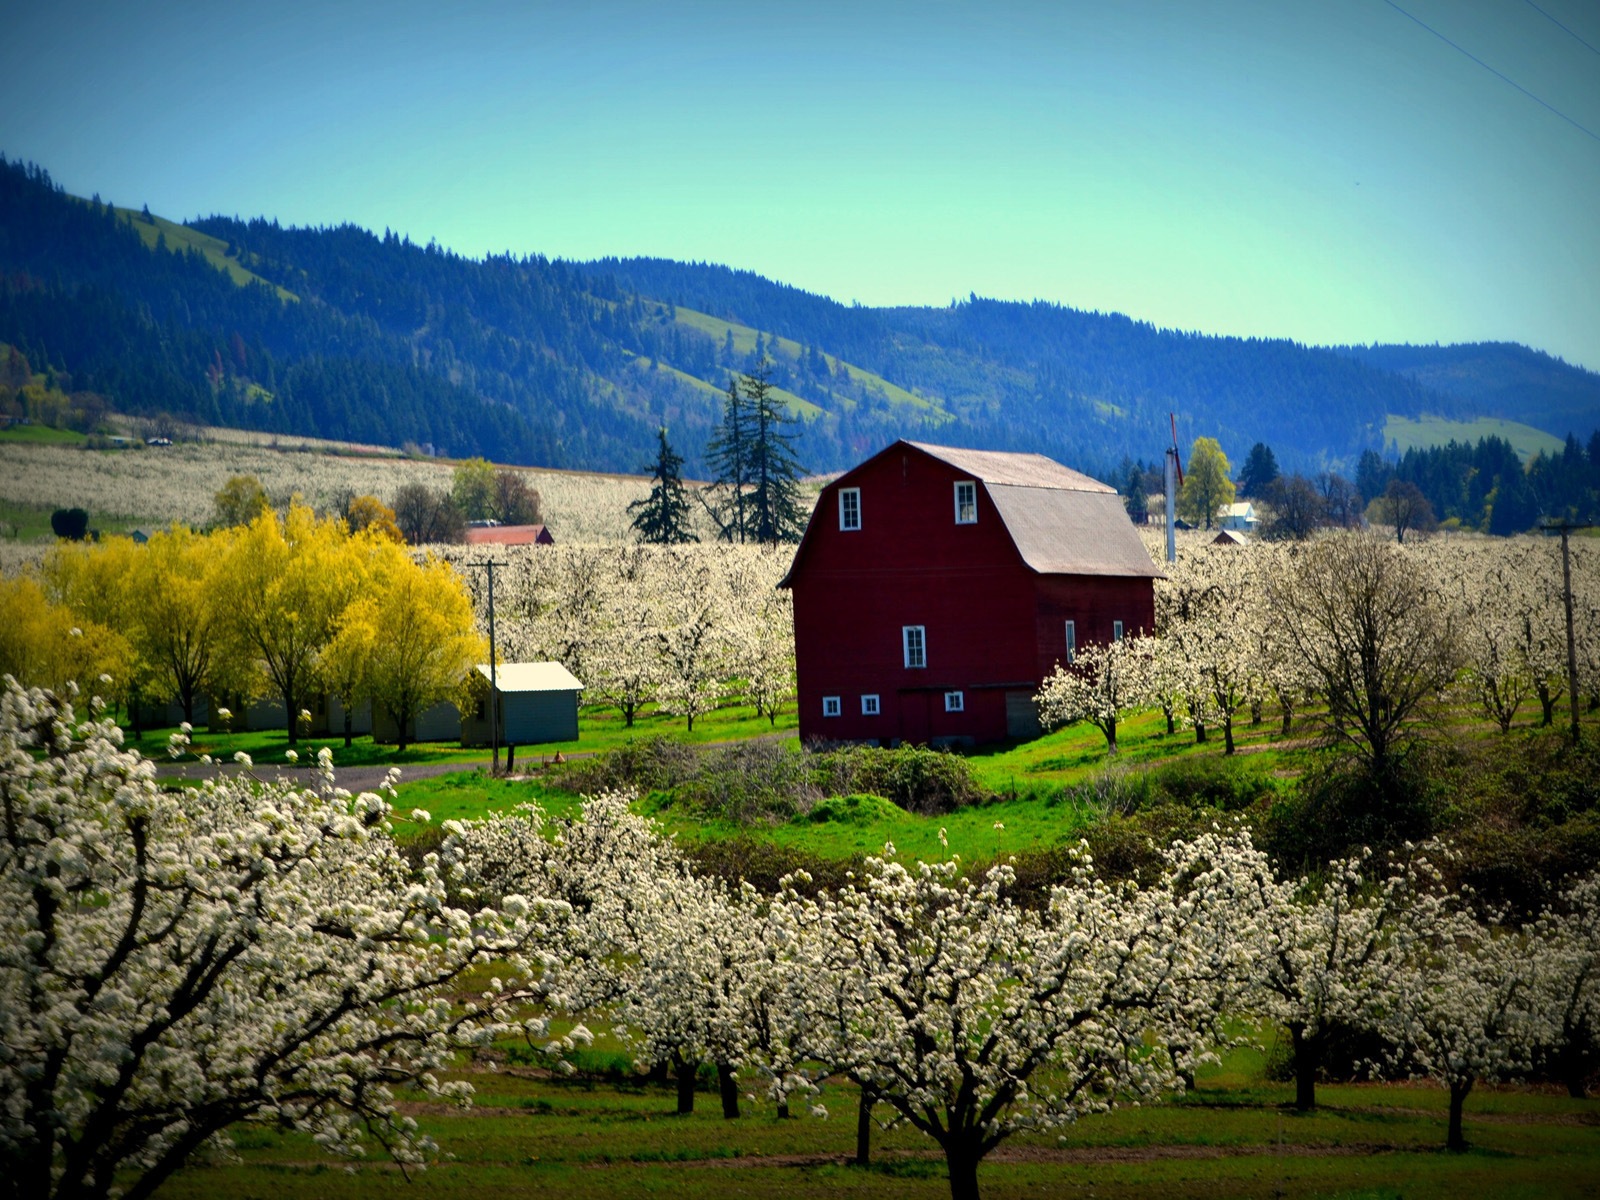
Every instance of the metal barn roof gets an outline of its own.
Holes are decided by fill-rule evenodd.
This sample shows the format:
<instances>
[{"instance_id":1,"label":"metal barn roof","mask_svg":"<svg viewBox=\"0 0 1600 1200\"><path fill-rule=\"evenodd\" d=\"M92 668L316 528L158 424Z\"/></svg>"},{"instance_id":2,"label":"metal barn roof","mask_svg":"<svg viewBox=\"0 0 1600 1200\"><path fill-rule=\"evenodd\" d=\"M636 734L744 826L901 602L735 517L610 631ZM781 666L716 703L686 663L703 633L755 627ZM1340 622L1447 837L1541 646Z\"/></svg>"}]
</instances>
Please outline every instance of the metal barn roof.
<instances>
[{"instance_id":1,"label":"metal barn roof","mask_svg":"<svg viewBox=\"0 0 1600 1200\"><path fill-rule=\"evenodd\" d=\"M497 663L495 675L499 691L503 693L583 690L584 685L561 664L556 662ZM477 670L487 682L490 676L489 664L477 664Z\"/></svg>"},{"instance_id":2,"label":"metal barn roof","mask_svg":"<svg viewBox=\"0 0 1600 1200\"><path fill-rule=\"evenodd\" d=\"M1007 452L954 448L907 441L910 445L990 485L1006 485L1117 494L1114 488L1037 453Z\"/></svg>"}]
</instances>

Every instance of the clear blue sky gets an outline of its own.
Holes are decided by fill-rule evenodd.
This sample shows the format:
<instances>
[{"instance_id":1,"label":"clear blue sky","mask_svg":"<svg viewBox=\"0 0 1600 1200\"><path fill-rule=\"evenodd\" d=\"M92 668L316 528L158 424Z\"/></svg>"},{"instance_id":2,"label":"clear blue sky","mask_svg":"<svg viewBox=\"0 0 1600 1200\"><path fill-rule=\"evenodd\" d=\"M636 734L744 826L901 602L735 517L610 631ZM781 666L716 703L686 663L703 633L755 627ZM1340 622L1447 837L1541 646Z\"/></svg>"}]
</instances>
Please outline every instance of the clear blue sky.
<instances>
[{"instance_id":1,"label":"clear blue sky","mask_svg":"<svg viewBox=\"0 0 1600 1200\"><path fill-rule=\"evenodd\" d=\"M1042 298L1188 330L1330 342L1517 340L1600 370L1600 49L1600 4L1579 0L1395 0L1400 6L1571 118L1545 109L1382 0L1194 0L1075 3L705 2L489 3L34 1L9 14L0 48L0 152L41 163L66 188L180 219L217 212L314 225L352 222L475 255L506 250L570 258L641 254L727 263L848 302L943 305L956 297Z\"/></svg>"}]
</instances>

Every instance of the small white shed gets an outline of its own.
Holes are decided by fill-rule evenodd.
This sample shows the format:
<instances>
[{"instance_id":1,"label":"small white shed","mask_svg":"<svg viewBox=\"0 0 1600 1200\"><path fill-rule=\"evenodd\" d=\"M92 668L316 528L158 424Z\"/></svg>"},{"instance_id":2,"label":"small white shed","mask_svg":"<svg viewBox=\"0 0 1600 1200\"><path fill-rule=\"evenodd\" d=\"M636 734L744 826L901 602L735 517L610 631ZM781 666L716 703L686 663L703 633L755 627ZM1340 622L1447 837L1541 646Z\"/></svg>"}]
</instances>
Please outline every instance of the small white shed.
<instances>
[{"instance_id":1,"label":"small white shed","mask_svg":"<svg viewBox=\"0 0 1600 1200\"><path fill-rule=\"evenodd\" d=\"M584 685L558 662L498 663L495 673L499 694L500 744L522 746L577 740L579 695ZM471 711L463 716L462 745L490 745L489 664L479 664L473 690L475 702Z\"/></svg>"}]
</instances>

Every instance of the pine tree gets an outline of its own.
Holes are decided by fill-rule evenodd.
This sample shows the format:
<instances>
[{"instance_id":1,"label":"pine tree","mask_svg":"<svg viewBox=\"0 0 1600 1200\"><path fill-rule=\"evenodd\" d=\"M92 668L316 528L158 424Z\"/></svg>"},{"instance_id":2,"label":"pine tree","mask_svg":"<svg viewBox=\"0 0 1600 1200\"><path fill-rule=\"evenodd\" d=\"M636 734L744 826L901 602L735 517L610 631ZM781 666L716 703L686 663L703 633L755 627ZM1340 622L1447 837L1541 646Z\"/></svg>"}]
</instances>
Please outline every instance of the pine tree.
<instances>
[{"instance_id":1,"label":"pine tree","mask_svg":"<svg viewBox=\"0 0 1600 1200\"><path fill-rule=\"evenodd\" d=\"M628 507L634 514L631 523L643 542L653 544L679 544L699 541L688 527L688 505L680 473L683 459L671 448L664 425L658 431L659 445L657 458L651 469L653 480L649 498L632 502Z\"/></svg>"},{"instance_id":2,"label":"pine tree","mask_svg":"<svg viewBox=\"0 0 1600 1200\"><path fill-rule=\"evenodd\" d=\"M1279 476L1279 468L1273 451L1264 442L1256 442L1250 451L1238 480L1238 494L1247 497L1260 497L1266 494L1266 490Z\"/></svg>"},{"instance_id":3,"label":"pine tree","mask_svg":"<svg viewBox=\"0 0 1600 1200\"><path fill-rule=\"evenodd\" d=\"M721 429L707 446L707 459L716 472L714 486L718 491L727 493L726 498L716 506L706 505L724 540L745 543L749 527L746 514L746 493L751 480L750 470L752 417L738 377L730 377L726 395Z\"/></svg>"},{"instance_id":4,"label":"pine tree","mask_svg":"<svg viewBox=\"0 0 1600 1200\"><path fill-rule=\"evenodd\" d=\"M752 488L748 505L748 530L753 541L766 544L798 540L805 527L806 514L799 497L799 479L804 471L792 446L794 435L784 429L795 421L774 393L768 377L769 365L765 362L739 380L750 422L749 480Z\"/></svg>"}]
</instances>

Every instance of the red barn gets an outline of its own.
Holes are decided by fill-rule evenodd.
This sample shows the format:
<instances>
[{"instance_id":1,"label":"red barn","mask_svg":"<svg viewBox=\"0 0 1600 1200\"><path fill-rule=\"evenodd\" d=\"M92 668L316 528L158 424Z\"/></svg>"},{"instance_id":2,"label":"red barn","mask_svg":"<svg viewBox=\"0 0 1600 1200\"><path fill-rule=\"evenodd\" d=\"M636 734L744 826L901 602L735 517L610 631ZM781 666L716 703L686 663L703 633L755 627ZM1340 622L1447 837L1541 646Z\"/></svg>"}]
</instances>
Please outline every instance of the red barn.
<instances>
[{"instance_id":1,"label":"red barn","mask_svg":"<svg viewBox=\"0 0 1600 1200\"><path fill-rule=\"evenodd\" d=\"M801 739L929 743L994 741L1038 732L1032 697L1045 677L1079 645L1153 629L1153 580L1161 575L1137 534L1115 490L1041 455L958 449L899 441L824 487L783 585L793 592Z\"/></svg>"}]
</instances>

